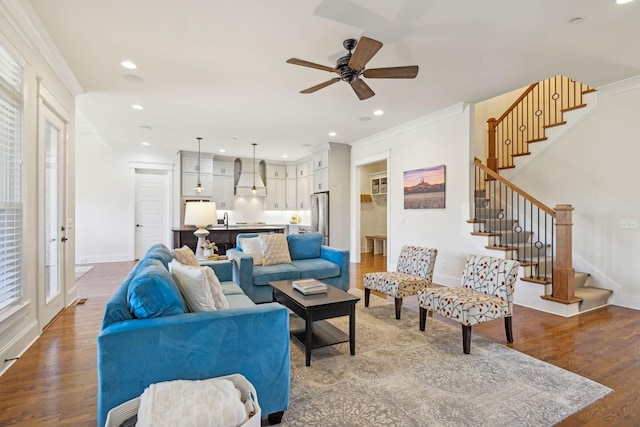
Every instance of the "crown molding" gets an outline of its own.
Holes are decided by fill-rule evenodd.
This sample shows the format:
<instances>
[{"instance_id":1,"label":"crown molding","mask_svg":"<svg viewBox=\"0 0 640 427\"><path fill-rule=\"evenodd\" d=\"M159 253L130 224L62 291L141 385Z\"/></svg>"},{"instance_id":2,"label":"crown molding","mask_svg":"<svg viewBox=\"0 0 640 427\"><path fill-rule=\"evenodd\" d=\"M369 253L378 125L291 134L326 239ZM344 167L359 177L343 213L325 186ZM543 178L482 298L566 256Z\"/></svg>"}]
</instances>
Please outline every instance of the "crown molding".
<instances>
[{"instance_id":1,"label":"crown molding","mask_svg":"<svg viewBox=\"0 0 640 427\"><path fill-rule=\"evenodd\" d=\"M8 18L12 20L14 25L18 30L19 35L30 45L34 46L42 55L62 81L73 96L77 96L86 93L84 89L52 40L41 21L29 2L17 0L0 0L10 15Z\"/></svg>"}]
</instances>

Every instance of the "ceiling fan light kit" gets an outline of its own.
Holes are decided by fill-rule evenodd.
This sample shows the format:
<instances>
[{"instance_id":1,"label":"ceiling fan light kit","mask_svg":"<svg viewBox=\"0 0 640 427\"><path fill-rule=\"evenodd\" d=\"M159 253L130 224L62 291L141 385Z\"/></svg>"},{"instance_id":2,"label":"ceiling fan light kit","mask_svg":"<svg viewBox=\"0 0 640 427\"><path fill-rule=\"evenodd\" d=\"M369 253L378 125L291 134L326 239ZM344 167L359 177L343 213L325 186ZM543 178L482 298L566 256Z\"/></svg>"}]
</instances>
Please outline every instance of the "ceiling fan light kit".
<instances>
[{"instance_id":1,"label":"ceiling fan light kit","mask_svg":"<svg viewBox=\"0 0 640 427\"><path fill-rule=\"evenodd\" d=\"M419 69L418 65L395 67L365 69L366 65L384 45L379 41L363 36L359 42L354 39L348 39L343 42L343 46L348 50L348 54L338 59L334 68L291 57L287 63L336 73L340 76L301 91L299 93L309 94L342 80L349 83L360 100L365 100L375 95L372 89L361 78L416 78Z\"/></svg>"}]
</instances>

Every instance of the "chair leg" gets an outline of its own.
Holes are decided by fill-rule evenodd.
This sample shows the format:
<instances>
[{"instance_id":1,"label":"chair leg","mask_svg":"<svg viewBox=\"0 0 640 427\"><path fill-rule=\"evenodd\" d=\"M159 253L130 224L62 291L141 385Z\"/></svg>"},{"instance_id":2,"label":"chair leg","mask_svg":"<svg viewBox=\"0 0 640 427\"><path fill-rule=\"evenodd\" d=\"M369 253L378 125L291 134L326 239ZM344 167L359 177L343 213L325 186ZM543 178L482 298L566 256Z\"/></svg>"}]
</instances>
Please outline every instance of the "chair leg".
<instances>
[{"instance_id":1,"label":"chair leg","mask_svg":"<svg viewBox=\"0 0 640 427\"><path fill-rule=\"evenodd\" d=\"M402 302L403 302L402 298L395 298L395 315L397 320L399 320L401 317L401 312Z\"/></svg>"},{"instance_id":2,"label":"chair leg","mask_svg":"<svg viewBox=\"0 0 640 427\"><path fill-rule=\"evenodd\" d=\"M471 326L463 325L462 326L463 350L464 354L470 354L471 334Z\"/></svg>"},{"instance_id":3,"label":"chair leg","mask_svg":"<svg viewBox=\"0 0 640 427\"><path fill-rule=\"evenodd\" d=\"M512 318L513 317L509 316L504 318L505 323L505 327L506 337L508 343L512 343L513 341L512 322Z\"/></svg>"},{"instance_id":4,"label":"chair leg","mask_svg":"<svg viewBox=\"0 0 640 427\"><path fill-rule=\"evenodd\" d=\"M371 290L369 288L365 288L364 291L364 297L365 307L369 307L370 297Z\"/></svg>"},{"instance_id":5,"label":"chair leg","mask_svg":"<svg viewBox=\"0 0 640 427\"><path fill-rule=\"evenodd\" d=\"M427 309L420 307L419 310L419 325L420 331L424 331L426 326Z\"/></svg>"}]
</instances>

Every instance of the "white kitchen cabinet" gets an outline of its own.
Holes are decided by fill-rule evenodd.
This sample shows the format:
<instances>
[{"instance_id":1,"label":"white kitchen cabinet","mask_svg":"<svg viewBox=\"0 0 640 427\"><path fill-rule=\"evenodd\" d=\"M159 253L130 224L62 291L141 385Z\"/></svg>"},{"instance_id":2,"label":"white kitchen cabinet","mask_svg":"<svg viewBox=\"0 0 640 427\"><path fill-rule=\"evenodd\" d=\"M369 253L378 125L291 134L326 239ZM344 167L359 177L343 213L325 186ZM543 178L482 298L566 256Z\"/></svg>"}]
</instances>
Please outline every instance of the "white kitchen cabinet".
<instances>
[{"instance_id":1,"label":"white kitchen cabinet","mask_svg":"<svg viewBox=\"0 0 640 427\"><path fill-rule=\"evenodd\" d=\"M267 179L271 178L278 179L286 179L286 167L283 165L267 164L267 171L266 175Z\"/></svg>"},{"instance_id":2,"label":"white kitchen cabinet","mask_svg":"<svg viewBox=\"0 0 640 427\"><path fill-rule=\"evenodd\" d=\"M296 203L297 197L297 181L295 177L295 171L291 178L288 178L285 180L286 184L286 206L285 204L287 210L293 210L297 209Z\"/></svg>"},{"instance_id":3,"label":"white kitchen cabinet","mask_svg":"<svg viewBox=\"0 0 640 427\"><path fill-rule=\"evenodd\" d=\"M182 175L182 197L186 196L191 197L195 196L204 197L211 197L213 193L212 175L208 174L200 174L200 180L203 190L199 194L195 192L195 187L197 183L197 173L185 172Z\"/></svg>"},{"instance_id":4,"label":"white kitchen cabinet","mask_svg":"<svg viewBox=\"0 0 640 427\"><path fill-rule=\"evenodd\" d=\"M313 170L315 171L329 167L329 152L330 151L327 150L320 152L313 155Z\"/></svg>"},{"instance_id":5,"label":"white kitchen cabinet","mask_svg":"<svg viewBox=\"0 0 640 427\"><path fill-rule=\"evenodd\" d=\"M266 210L286 210L286 179L267 178Z\"/></svg>"},{"instance_id":6,"label":"white kitchen cabinet","mask_svg":"<svg viewBox=\"0 0 640 427\"><path fill-rule=\"evenodd\" d=\"M182 173L197 173L198 157L182 157ZM205 155L201 154L200 161L200 174L213 174L213 163L211 155Z\"/></svg>"},{"instance_id":7,"label":"white kitchen cabinet","mask_svg":"<svg viewBox=\"0 0 640 427\"><path fill-rule=\"evenodd\" d=\"M214 159L212 163L213 165L213 175L226 176L234 176L234 165L233 161L228 161L216 160Z\"/></svg>"},{"instance_id":8,"label":"white kitchen cabinet","mask_svg":"<svg viewBox=\"0 0 640 427\"><path fill-rule=\"evenodd\" d=\"M297 209L303 210L307 210L311 209L311 182L312 184L311 176L307 175L307 176L298 177L297 182L296 203Z\"/></svg>"},{"instance_id":9,"label":"white kitchen cabinet","mask_svg":"<svg viewBox=\"0 0 640 427\"><path fill-rule=\"evenodd\" d=\"M329 191L329 168L325 168L314 171L313 178L313 192L324 192Z\"/></svg>"},{"instance_id":10,"label":"white kitchen cabinet","mask_svg":"<svg viewBox=\"0 0 640 427\"><path fill-rule=\"evenodd\" d=\"M216 208L220 210L234 210L234 180L233 176L214 175L216 176L212 176L212 201L216 203Z\"/></svg>"},{"instance_id":11,"label":"white kitchen cabinet","mask_svg":"<svg viewBox=\"0 0 640 427\"><path fill-rule=\"evenodd\" d=\"M306 177L311 175L313 171L312 161L311 160L307 160L297 165L297 171L296 176L298 179L301 178Z\"/></svg>"}]
</instances>

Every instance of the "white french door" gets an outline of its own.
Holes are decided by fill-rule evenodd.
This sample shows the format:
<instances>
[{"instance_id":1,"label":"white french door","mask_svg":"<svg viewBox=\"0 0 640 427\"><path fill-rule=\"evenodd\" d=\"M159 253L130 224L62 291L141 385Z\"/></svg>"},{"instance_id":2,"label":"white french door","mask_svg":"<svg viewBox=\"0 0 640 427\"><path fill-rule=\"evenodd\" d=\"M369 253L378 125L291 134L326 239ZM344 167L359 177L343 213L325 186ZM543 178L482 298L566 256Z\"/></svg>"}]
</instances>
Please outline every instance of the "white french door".
<instances>
[{"instance_id":1,"label":"white french door","mask_svg":"<svg viewBox=\"0 0 640 427\"><path fill-rule=\"evenodd\" d=\"M39 321L41 330L64 309L67 273L66 267L66 235L65 231L66 181L66 123L55 114L45 103L40 102L40 118L39 141L40 169L39 192L43 215L39 216L41 226L39 236L41 243L39 252L43 261L39 263L41 273L38 281L39 303Z\"/></svg>"}]
</instances>

